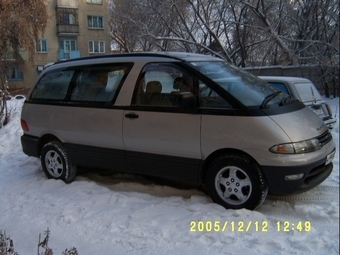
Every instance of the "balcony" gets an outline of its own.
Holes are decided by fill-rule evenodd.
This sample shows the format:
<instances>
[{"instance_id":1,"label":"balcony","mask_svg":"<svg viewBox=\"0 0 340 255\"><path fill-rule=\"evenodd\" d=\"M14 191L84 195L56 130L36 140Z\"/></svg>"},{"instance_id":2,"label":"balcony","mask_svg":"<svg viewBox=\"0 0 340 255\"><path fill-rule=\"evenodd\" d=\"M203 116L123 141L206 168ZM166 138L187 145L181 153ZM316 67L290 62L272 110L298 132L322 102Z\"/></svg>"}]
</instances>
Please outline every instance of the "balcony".
<instances>
[{"instance_id":1,"label":"balcony","mask_svg":"<svg viewBox=\"0 0 340 255\"><path fill-rule=\"evenodd\" d=\"M56 3L57 7L73 8L78 8L78 0L57 0Z\"/></svg>"},{"instance_id":2,"label":"balcony","mask_svg":"<svg viewBox=\"0 0 340 255\"><path fill-rule=\"evenodd\" d=\"M57 35L79 35L79 25L73 24L58 24L57 27Z\"/></svg>"},{"instance_id":3,"label":"balcony","mask_svg":"<svg viewBox=\"0 0 340 255\"><path fill-rule=\"evenodd\" d=\"M70 51L59 50L58 52L59 60L61 60L77 58L81 57L80 51L76 50Z\"/></svg>"},{"instance_id":4,"label":"balcony","mask_svg":"<svg viewBox=\"0 0 340 255\"><path fill-rule=\"evenodd\" d=\"M10 51L6 52L1 56L0 57L0 61L3 60L8 60L12 61L16 60L16 58L12 50L8 50ZM28 55L26 50L22 49L19 50L19 55L21 56L22 60L27 61L28 59Z\"/></svg>"},{"instance_id":5,"label":"balcony","mask_svg":"<svg viewBox=\"0 0 340 255\"><path fill-rule=\"evenodd\" d=\"M78 36L79 34L78 8L78 0L57 0L56 3L56 7L57 29L57 36Z\"/></svg>"}]
</instances>

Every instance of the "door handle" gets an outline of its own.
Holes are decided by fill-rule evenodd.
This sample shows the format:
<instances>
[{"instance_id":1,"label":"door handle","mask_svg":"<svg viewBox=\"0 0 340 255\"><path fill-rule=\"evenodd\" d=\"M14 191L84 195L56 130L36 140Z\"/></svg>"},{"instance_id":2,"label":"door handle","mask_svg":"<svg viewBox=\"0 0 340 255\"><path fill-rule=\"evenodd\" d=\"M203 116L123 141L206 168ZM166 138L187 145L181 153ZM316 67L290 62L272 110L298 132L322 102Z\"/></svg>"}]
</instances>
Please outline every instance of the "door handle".
<instances>
[{"instance_id":1,"label":"door handle","mask_svg":"<svg viewBox=\"0 0 340 255\"><path fill-rule=\"evenodd\" d=\"M125 115L126 118L135 119L139 118L139 115L138 115L133 112L126 114Z\"/></svg>"}]
</instances>

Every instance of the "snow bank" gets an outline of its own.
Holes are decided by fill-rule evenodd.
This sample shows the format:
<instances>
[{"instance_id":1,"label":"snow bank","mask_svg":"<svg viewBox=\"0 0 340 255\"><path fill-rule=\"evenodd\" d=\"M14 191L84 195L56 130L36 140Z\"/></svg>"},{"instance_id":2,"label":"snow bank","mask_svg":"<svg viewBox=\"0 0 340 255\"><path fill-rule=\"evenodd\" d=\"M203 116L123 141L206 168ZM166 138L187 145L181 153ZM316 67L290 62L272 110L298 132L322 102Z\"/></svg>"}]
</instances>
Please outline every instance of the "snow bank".
<instances>
[{"instance_id":1,"label":"snow bank","mask_svg":"<svg viewBox=\"0 0 340 255\"><path fill-rule=\"evenodd\" d=\"M48 228L51 232L49 245L55 254L60 254L67 248L76 247L80 255L135 254L298 254L339 254L339 152L334 160L334 170L330 177L317 188L306 193L290 197L269 197L257 211L241 210L226 210L213 202L206 194L194 189L183 189L162 185L138 176L121 174L106 176L92 173L78 176L72 184L66 184L61 181L49 180L45 177L38 159L28 157L21 152L20 137L22 133L20 126L20 113L23 100L14 99L8 102L12 113L12 118L9 124L0 129L0 229L5 230L14 241L14 246L19 255L33 254L37 251L38 235ZM339 145L339 119L332 132L335 142ZM328 100L334 111L339 103L338 99Z\"/></svg>"}]
</instances>

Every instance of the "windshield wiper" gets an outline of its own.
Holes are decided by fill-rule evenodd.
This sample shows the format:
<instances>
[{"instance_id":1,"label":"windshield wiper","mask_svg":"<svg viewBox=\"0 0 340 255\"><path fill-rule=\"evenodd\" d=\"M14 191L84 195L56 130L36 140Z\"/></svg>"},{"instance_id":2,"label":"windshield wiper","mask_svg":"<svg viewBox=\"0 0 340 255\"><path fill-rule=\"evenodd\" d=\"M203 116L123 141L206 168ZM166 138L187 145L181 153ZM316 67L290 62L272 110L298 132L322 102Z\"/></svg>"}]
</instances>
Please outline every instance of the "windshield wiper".
<instances>
[{"instance_id":1,"label":"windshield wiper","mask_svg":"<svg viewBox=\"0 0 340 255\"><path fill-rule=\"evenodd\" d=\"M265 97L265 98L262 103L260 107L260 109L266 108L267 104L272 100L278 95L283 92L281 91L277 91L273 93Z\"/></svg>"},{"instance_id":2,"label":"windshield wiper","mask_svg":"<svg viewBox=\"0 0 340 255\"><path fill-rule=\"evenodd\" d=\"M296 99L290 95L288 95L288 96L282 99L280 103L280 106L288 104L294 101L294 102L298 100Z\"/></svg>"}]
</instances>

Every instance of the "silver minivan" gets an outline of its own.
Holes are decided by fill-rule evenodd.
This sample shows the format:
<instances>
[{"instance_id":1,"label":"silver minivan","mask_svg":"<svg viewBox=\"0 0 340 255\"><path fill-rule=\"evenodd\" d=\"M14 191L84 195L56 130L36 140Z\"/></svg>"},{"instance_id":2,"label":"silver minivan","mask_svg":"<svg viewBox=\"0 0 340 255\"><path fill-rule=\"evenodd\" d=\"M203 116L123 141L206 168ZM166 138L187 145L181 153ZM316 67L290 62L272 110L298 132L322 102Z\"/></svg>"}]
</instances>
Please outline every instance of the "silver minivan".
<instances>
[{"instance_id":1,"label":"silver minivan","mask_svg":"<svg viewBox=\"0 0 340 255\"><path fill-rule=\"evenodd\" d=\"M306 191L318 185L332 173L332 160L335 154L335 146L328 128L308 107L258 78L225 62L221 59L199 54L167 52L157 53L132 53L80 58L54 63L44 71L29 92L22 111L21 123L24 133L21 140L24 153L41 159L42 168L48 178L60 179L68 183L75 179L78 167L97 169L110 169L123 172L176 179L204 186L213 200L226 208L235 209L243 208L254 209L261 205L268 193L287 195Z\"/></svg>"}]
</instances>

